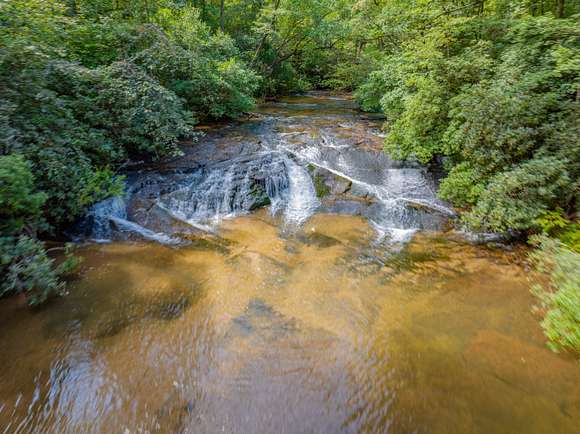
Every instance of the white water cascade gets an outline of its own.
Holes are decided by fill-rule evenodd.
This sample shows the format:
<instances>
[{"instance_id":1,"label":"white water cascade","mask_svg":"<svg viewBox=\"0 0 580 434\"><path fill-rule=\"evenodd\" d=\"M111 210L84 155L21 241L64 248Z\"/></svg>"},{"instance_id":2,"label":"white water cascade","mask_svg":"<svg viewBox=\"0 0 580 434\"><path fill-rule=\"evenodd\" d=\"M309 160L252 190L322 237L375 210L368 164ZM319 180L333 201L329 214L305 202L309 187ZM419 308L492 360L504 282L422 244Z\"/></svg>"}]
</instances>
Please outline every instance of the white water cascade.
<instances>
[{"instance_id":1,"label":"white water cascade","mask_svg":"<svg viewBox=\"0 0 580 434\"><path fill-rule=\"evenodd\" d=\"M195 227L208 229L217 224L224 218L229 218L247 213L262 206L271 205L272 214L282 211L285 220L288 224L298 226L312 214L319 204L311 178L306 170L285 154L278 152L262 152L255 155L246 156L209 168L203 177L195 176L190 184L164 197L159 198L158 205L180 221L187 222Z\"/></svg>"},{"instance_id":2,"label":"white water cascade","mask_svg":"<svg viewBox=\"0 0 580 434\"><path fill-rule=\"evenodd\" d=\"M129 220L128 219L126 203L122 197L113 197L100 202L93 206L84 219L83 225L89 228L87 237L98 242L107 242L114 238L120 233L129 234L134 234L141 238L151 241L172 245L181 243L181 241L162 233L155 232Z\"/></svg>"}]
</instances>

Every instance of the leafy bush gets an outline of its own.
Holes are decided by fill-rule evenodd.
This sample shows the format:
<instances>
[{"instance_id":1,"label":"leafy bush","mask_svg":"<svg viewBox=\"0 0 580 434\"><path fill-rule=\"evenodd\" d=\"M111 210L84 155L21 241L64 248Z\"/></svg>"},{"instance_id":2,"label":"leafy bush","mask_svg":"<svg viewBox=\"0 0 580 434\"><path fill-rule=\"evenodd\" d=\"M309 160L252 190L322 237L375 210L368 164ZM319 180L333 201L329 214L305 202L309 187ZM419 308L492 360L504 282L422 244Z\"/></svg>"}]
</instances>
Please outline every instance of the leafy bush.
<instances>
[{"instance_id":1,"label":"leafy bush","mask_svg":"<svg viewBox=\"0 0 580 434\"><path fill-rule=\"evenodd\" d=\"M56 265L55 260L48 257L43 243L24 235L17 237L0 237L0 271L3 277L0 287L0 297L12 293L23 293L31 306L37 305L45 301L52 295L61 295L65 287L62 276L70 271L78 264L78 260L70 255L61 264Z\"/></svg>"},{"instance_id":2,"label":"leafy bush","mask_svg":"<svg viewBox=\"0 0 580 434\"><path fill-rule=\"evenodd\" d=\"M534 294L538 297L541 303L541 310L546 313L541 325L550 341L549 345L554 351L565 350L580 354L580 255L568 249L557 240L545 237L536 237L533 241L540 247L530 255L539 272L547 274L548 279L547 286L535 285L533 289Z\"/></svg>"},{"instance_id":3,"label":"leafy bush","mask_svg":"<svg viewBox=\"0 0 580 434\"><path fill-rule=\"evenodd\" d=\"M377 112L381 111L381 100L387 91L385 74L389 73L384 69L371 72L368 77L361 85L356 88L355 97L363 110L369 112Z\"/></svg>"},{"instance_id":4,"label":"leafy bush","mask_svg":"<svg viewBox=\"0 0 580 434\"><path fill-rule=\"evenodd\" d=\"M469 164L464 162L453 167L446 178L441 181L439 195L442 199L450 201L459 207L466 208L475 205L485 189L485 183L483 178Z\"/></svg>"},{"instance_id":5,"label":"leafy bush","mask_svg":"<svg viewBox=\"0 0 580 434\"><path fill-rule=\"evenodd\" d=\"M38 188L44 192L47 198L44 214L50 223L58 228L73 221L81 215L87 207L110 196L118 194L123 191L122 178L117 176L108 169L101 169L94 167L86 156L77 150L59 147L42 148L30 156L34 164Z\"/></svg>"},{"instance_id":6,"label":"leafy bush","mask_svg":"<svg viewBox=\"0 0 580 434\"><path fill-rule=\"evenodd\" d=\"M564 211L560 208L556 208L555 210L546 212L537 219L537 223L544 235L557 238L564 244L576 252L580 254L580 221L573 222L564 216Z\"/></svg>"},{"instance_id":7,"label":"leafy bush","mask_svg":"<svg viewBox=\"0 0 580 434\"><path fill-rule=\"evenodd\" d=\"M19 155L10 155L8 156L0 156L0 233L9 235L16 234L22 231L25 226L35 224L40 219L42 207L46 200L46 194L34 191L34 180L29 162Z\"/></svg>"},{"instance_id":8,"label":"leafy bush","mask_svg":"<svg viewBox=\"0 0 580 434\"><path fill-rule=\"evenodd\" d=\"M552 157L546 157L526 161L512 170L500 173L491 178L488 184L479 196L476 206L466 215L466 219L474 228L487 231L505 232L510 229L521 230L527 230L535 227L537 219L549 209L556 207L561 201L570 184L570 180L566 167L566 162Z\"/></svg>"},{"instance_id":9,"label":"leafy bush","mask_svg":"<svg viewBox=\"0 0 580 434\"><path fill-rule=\"evenodd\" d=\"M71 257L59 266L49 257L37 236L58 235L63 228L83 213L88 206L107 197L121 193L123 189L122 177L116 175L115 169L129 158L155 159L179 154L178 140L192 136L193 115L184 108L182 100L132 62L120 59L125 53L125 47L135 39L135 24L107 20L93 22L78 15L67 16L65 5L58 2L16 0L0 7L0 84L0 254L0 270L4 279L0 287L0 295L17 292L25 293L30 304L43 302L49 295L61 293L63 287L62 276L73 264Z\"/></svg>"},{"instance_id":10,"label":"leafy bush","mask_svg":"<svg viewBox=\"0 0 580 434\"><path fill-rule=\"evenodd\" d=\"M47 196L43 193L34 191L34 178L31 171L31 165L20 155L0 156L0 271L2 278L0 285L0 296L10 293L24 293L29 303L33 305L43 302L52 294L59 294L64 286L60 277L75 265L75 260L70 257L58 266L48 257L43 245L33 238L41 221L41 212Z\"/></svg>"},{"instance_id":11,"label":"leafy bush","mask_svg":"<svg viewBox=\"0 0 580 434\"><path fill-rule=\"evenodd\" d=\"M6 107L4 122L13 132L2 143L5 152L24 153L31 162L39 190L45 192L47 200L45 215L49 222L57 226L75 219L91 204L120 191L120 179L107 167L121 162L128 157L160 158L178 153L178 139L192 135L192 115L184 110L180 99L146 75L135 64L120 62L92 70L67 62L46 62L32 55L29 64L18 58L18 53L13 53L15 59L6 54L5 63L0 63L0 74L9 76L8 66L25 62L13 74L26 74L34 79L26 82L24 77L11 81L4 91Z\"/></svg>"},{"instance_id":12,"label":"leafy bush","mask_svg":"<svg viewBox=\"0 0 580 434\"><path fill-rule=\"evenodd\" d=\"M160 28L150 25L145 27L134 43L137 49L132 59L168 89L172 91L184 100L187 107L198 118L212 117L217 118L227 117L234 118L253 108L255 103L253 95L259 84L259 77L235 56L239 53L225 35L220 44L207 35L207 30L200 22L191 30L198 33L185 34L182 25L172 29L173 34L166 34ZM191 20L197 19L192 15Z\"/></svg>"}]
</instances>

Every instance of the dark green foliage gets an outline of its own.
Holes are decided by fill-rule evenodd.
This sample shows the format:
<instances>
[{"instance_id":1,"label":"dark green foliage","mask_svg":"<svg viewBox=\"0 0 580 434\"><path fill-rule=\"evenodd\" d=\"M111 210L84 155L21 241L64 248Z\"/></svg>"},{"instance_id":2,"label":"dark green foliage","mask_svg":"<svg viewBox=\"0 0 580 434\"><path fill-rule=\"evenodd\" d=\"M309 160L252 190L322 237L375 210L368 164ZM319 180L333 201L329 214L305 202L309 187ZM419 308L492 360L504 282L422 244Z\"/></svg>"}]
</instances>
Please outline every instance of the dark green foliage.
<instances>
[{"instance_id":1,"label":"dark green foliage","mask_svg":"<svg viewBox=\"0 0 580 434\"><path fill-rule=\"evenodd\" d=\"M534 285L533 292L541 301L540 311L545 315L541 324L549 340L550 347L556 351L567 351L580 354L580 269L578 265L580 261L580 254L572 251L556 240L545 237L536 237L533 241L540 247L530 255L538 271L546 274L548 278L547 283Z\"/></svg>"},{"instance_id":2,"label":"dark green foliage","mask_svg":"<svg viewBox=\"0 0 580 434\"><path fill-rule=\"evenodd\" d=\"M253 95L257 88L259 81L258 76L236 57L238 53L231 40L223 34L219 41L209 35L207 29L198 21L195 29L177 27L172 29L172 34L168 35L156 26L150 25L141 30L138 39L133 43L142 49L133 55L133 60L164 86L183 99L187 107L199 118L211 117L216 118L228 117L234 118L254 107ZM196 15L187 17L195 23ZM188 29L192 32L197 31L202 34L187 33Z\"/></svg>"},{"instance_id":3,"label":"dark green foliage","mask_svg":"<svg viewBox=\"0 0 580 434\"><path fill-rule=\"evenodd\" d=\"M10 155L8 156L0 156L0 230L2 234L10 235L19 233L28 225L33 225L39 220L42 211L41 209L46 199L46 195L42 193L34 191L34 179L31 170L30 164L21 155ZM31 226L30 231L35 229Z\"/></svg>"},{"instance_id":4,"label":"dark green foliage","mask_svg":"<svg viewBox=\"0 0 580 434\"><path fill-rule=\"evenodd\" d=\"M24 153L32 163L39 187L47 196L46 216L49 222L58 225L76 219L88 205L120 191L119 184L111 170L104 168L109 165L121 163L126 157L140 157L159 158L178 153L177 140L192 134L192 118L183 108L179 99L130 63L121 62L93 70L62 61L44 63L31 62L27 71L35 80L26 86L18 81L6 88L4 102L8 107L5 121L13 133L2 142L4 152Z\"/></svg>"},{"instance_id":5,"label":"dark green foliage","mask_svg":"<svg viewBox=\"0 0 580 434\"><path fill-rule=\"evenodd\" d=\"M318 173L314 175L313 180L316 193L317 197L322 198L330 194L330 189L326 184L323 177Z\"/></svg>"},{"instance_id":6,"label":"dark green foliage","mask_svg":"<svg viewBox=\"0 0 580 434\"><path fill-rule=\"evenodd\" d=\"M54 259L49 258L45 249L43 243L24 235L17 237L0 237L0 272L3 277L0 287L0 296L13 293L23 293L30 305L37 305L47 300L50 296L62 294L65 286L61 276L71 271L78 264L78 260L70 256L64 261L57 265Z\"/></svg>"},{"instance_id":7,"label":"dark green foliage","mask_svg":"<svg viewBox=\"0 0 580 434\"><path fill-rule=\"evenodd\" d=\"M69 266L58 266L47 256L36 235L57 235L94 203L123 191L123 177L116 174L117 168L131 159L151 160L179 155L179 140L195 137L193 127L197 118L234 117L254 106L253 94L258 84L258 77L237 58L239 52L230 38L214 36L198 18L194 9L153 2L149 5L84 1L70 2L47 2L40 0L16 0L0 6L0 160L0 226L3 284L0 293L24 292L33 305L62 290L61 276ZM154 11L157 24L141 24L154 16L142 13L144 5Z\"/></svg>"},{"instance_id":8,"label":"dark green foliage","mask_svg":"<svg viewBox=\"0 0 580 434\"><path fill-rule=\"evenodd\" d=\"M573 222L564 216L564 211L558 207L554 210L545 212L535 221L541 230L543 235L557 238L569 248L578 253L580 253L580 221Z\"/></svg>"},{"instance_id":9,"label":"dark green foliage","mask_svg":"<svg viewBox=\"0 0 580 434\"><path fill-rule=\"evenodd\" d=\"M108 169L98 169L92 166L89 159L77 150L55 147L41 149L31 157L34 162L37 175L37 185L46 193L47 199L44 213L49 222L58 228L67 223L71 223L83 213L87 207L98 201L119 193L123 190L122 178L118 177Z\"/></svg>"},{"instance_id":10,"label":"dark green foliage","mask_svg":"<svg viewBox=\"0 0 580 434\"><path fill-rule=\"evenodd\" d=\"M485 182L468 163L464 162L453 167L446 178L442 180L439 191L439 195L444 199L450 201L456 206L462 208L466 208L476 204L480 196L485 189Z\"/></svg>"},{"instance_id":11,"label":"dark green foliage","mask_svg":"<svg viewBox=\"0 0 580 434\"><path fill-rule=\"evenodd\" d=\"M45 194L34 191L34 180L29 163L21 155L0 156L0 273L2 277L0 284L0 296L11 293L24 293L29 304L33 305L43 302L51 295L60 293L64 286L59 276L73 268L76 262L73 258L69 257L59 265L55 265L54 261L48 257L43 244L33 238L38 227L41 222L41 210L46 198Z\"/></svg>"},{"instance_id":12,"label":"dark green foliage","mask_svg":"<svg viewBox=\"0 0 580 434\"><path fill-rule=\"evenodd\" d=\"M548 210L553 209L558 205L571 183L566 167L566 162L552 157L547 157L529 160L511 170L499 173L491 178L485 188L481 192L473 210L465 216L473 228L488 231L506 232L510 229L519 230L535 229L536 220Z\"/></svg>"}]
</instances>

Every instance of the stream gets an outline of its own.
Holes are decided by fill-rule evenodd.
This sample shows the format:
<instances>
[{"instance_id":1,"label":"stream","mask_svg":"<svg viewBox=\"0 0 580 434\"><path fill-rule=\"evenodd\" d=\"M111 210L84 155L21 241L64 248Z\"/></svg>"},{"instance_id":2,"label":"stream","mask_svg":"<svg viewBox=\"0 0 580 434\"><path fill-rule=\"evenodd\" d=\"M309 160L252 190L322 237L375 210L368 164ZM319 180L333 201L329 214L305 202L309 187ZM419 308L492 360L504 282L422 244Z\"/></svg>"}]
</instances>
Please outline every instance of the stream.
<instances>
[{"instance_id":1,"label":"stream","mask_svg":"<svg viewBox=\"0 0 580 434\"><path fill-rule=\"evenodd\" d=\"M19 298L0 300L0 433L56 432L61 433L354 433L580 433L580 367L575 358L549 351L534 306L525 248L494 243L477 244L450 229L455 214L447 204L436 198L438 175L415 163L391 161L382 151L381 118L359 112L350 97L314 92L263 104L245 121L205 127L197 143L183 145L184 156L157 165L137 168L126 177L126 195L96 204L71 232L83 261L79 272L69 280L69 294L38 309L24 309Z\"/></svg>"}]
</instances>

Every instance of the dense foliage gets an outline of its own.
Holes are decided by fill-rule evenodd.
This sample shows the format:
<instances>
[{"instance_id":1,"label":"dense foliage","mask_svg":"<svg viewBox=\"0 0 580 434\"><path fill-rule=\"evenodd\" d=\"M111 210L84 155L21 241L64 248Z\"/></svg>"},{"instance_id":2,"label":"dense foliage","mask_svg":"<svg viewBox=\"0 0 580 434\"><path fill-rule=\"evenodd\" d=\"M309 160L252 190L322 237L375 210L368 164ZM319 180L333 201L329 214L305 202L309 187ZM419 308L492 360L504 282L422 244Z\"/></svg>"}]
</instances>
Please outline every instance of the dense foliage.
<instances>
[{"instance_id":1,"label":"dense foliage","mask_svg":"<svg viewBox=\"0 0 580 434\"><path fill-rule=\"evenodd\" d=\"M557 351L562 350L573 352L580 355L580 269L578 265L580 261L580 254L574 252L558 241L545 237L539 237L534 240L540 247L531 256L539 271L548 275L547 282L543 284L538 284L534 287L534 291L541 303L540 309L545 313L542 325L553 349Z\"/></svg>"},{"instance_id":2,"label":"dense foliage","mask_svg":"<svg viewBox=\"0 0 580 434\"><path fill-rule=\"evenodd\" d=\"M512 230L528 232L540 230L539 220L558 207L569 217L574 218L579 197L580 161L578 101L580 35L577 16L563 18L576 10L557 3L552 8L546 3L543 13L523 1L456 4L449 2L428 2L422 7L418 3L413 15L395 14L402 6L394 2L384 2L379 20L405 26L393 35L394 26L382 34L396 39L398 43L386 49L381 60L382 66L370 74L356 92L364 108L382 110L387 117L388 135L385 150L395 158L415 159L427 163L444 156L449 175L441 183L440 195L466 211L464 220L472 229L501 232ZM559 18L553 17L554 7L561 13Z\"/></svg>"}]
</instances>

